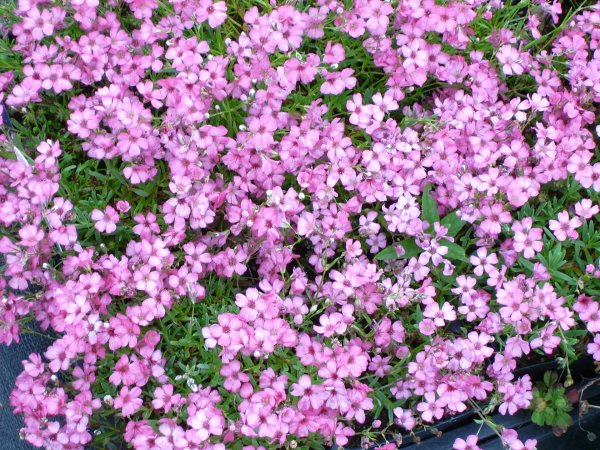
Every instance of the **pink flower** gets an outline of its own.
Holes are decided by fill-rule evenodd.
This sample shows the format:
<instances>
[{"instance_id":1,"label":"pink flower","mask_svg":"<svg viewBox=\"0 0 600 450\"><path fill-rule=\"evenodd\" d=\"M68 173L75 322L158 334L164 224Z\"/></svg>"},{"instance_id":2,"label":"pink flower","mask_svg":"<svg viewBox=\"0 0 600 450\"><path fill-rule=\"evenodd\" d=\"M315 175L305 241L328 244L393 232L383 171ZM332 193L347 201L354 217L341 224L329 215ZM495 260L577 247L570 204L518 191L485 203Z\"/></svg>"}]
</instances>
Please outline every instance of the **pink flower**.
<instances>
[{"instance_id":1,"label":"pink flower","mask_svg":"<svg viewBox=\"0 0 600 450\"><path fill-rule=\"evenodd\" d=\"M265 115L258 117L250 117L248 120L248 129L251 134L251 141L258 149L265 150L273 143L273 133L277 128L277 124L272 117ZM269 207L262 209L272 211Z\"/></svg>"},{"instance_id":2,"label":"pink flower","mask_svg":"<svg viewBox=\"0 0 600 450\"><path fill-rule=\"evenodd\" d=\"M515 233L513 245L513 249L517 252L523 252L523 256L528 259L533 257L536 253L541 251L543 247L543 244L541 240L543 231L539 228L532 228L532 217L527 217L521 221L514 222L511 228Z\"/></svg>"},{"instance_id":3,"label":"pink flower","mask_svg":"<svg viewBox=\"0 0 600 450\"><path fill-rule=\"evenodd\" d=\"M549 324L542 329L539 337L532 340L531 343L531 349L542 347L545 353L549 355L553 353L554 349L560 345L561 341L560 337L553 334L557 328L557 324Z\"/></svg>"},{"instance_id":4,"label":"pink flower","mask_svg":"<svg viewBox=\"0 0 600 450\"><path fill-rule=\"evenodd\" d=\"M575 211L576 215L583 219L590 219L600 212L600 209L598 205L594 205L590 199L586 198L575 204Z\"/></svg>"},{"instance_id":5,"label":"pink flower","mask_svg":"<svg viewBox=\"0 0 600 450\"><path fill-rule=\"evenodd\" d=\"M412 410L406 410L399 407L393 409L394 416L396 417L395 422L397 425L401 426L408 431L412 430L416 424L416 421L411 411Z\"/></svg>"},{"instance_id":6,"label":"pink flower","mask_svg":"<svg viewBox=\"0 0 600 450\"><path fill-rule=\"evenodd\" d=\"M453 448L455 450L482 450L477 444L478 440L478 435L469 435L464 441L462 438L458 438L454 441Z\"/></svg>"},{"instance_id":7,"label":"pink flower","mask_svg":"<svg viewBox=\"0 0 600 450\"><path fill-rule=\"evenodd\" d=\"M382 358L382 357L378 355L372 358L368 368L372 372L378 377L382 378L386 376L392 369L392 367L389 363L392 357L386 357Z\"/></svg>"},{"instance_id":8,"label":"pink flower","mask_svg":"<svg viewBox=\"0 0 600 450\"><path fill-rule=\"evenodd\" d=\"M531 197L538 195L540 186L538 182L529 178L521 176L514 179L514 181L507 185L507 190L506 195L512 206L519 207L523 206Z\"/></svg>"},{"instance_id":9,"label":"pink flower","mask_svg":"<svg viewBox=\"0 0 600 450\"><path fill-rule=\"evenodd\" d=\"M421 333L426 336L430 336L434 334L436 330L436 326L435 322L431 319L424 319L420 321L418 326Z\"/></svg>"},{"instance_id":10,"label":"pink flower","mask_svg":"<svg viewBox=\"0 0 600 450\"><path fill-rule=\"evenodd\" d=\"M435 392L426 392L424 396L424 401L417 404L417 409L421 414L421 418L426 422L433 422L435 418L435 420L439 420L443 417L444 411L440 404L439 398L437 401Z\"/></svg>"},{"instance_id":11,"label":"pink flower","mask_svg":"<svg viewBox=\"0 0 600 450\"><path fill-rule=\"evenodd\" d=\"M155 409L164 409L165 412L169 412L174 406L178 406L181 402L181 394L174 394L174 386L170 384L166 384L158 387L154 390L154 399L152 400L152 404Z\"/></svg>"},{"instance_id":12,"label":"pink flower","mask_svg":"<svg viewBox=\"0 0 600 450\"><path fill-rule=\"evenodd\" d=\"M351 345L346 352L340 355L336 360L337 363L340 368L338 373L342 376L351 376L357 378L367 370L368 364L368 357L364 350L359 345Z\"/></svg>"},{"instance_id":13,"label":"pink flower","mask_svg":"<svg viewBox=\"0 0 600 450\"><path fill-rule=\"evenodd\" d=\"M33 38L40 41L46 36L51 36L54 31L54 23L52 14L50 10L46 9L39 10L37 6L32 6L23 21L23 28L30 31Z\"/></svg>"},{"instance_id":14,"label":"pink flower","mask_svg":"<svg viewBox=\"0 0 600 450\"><path fill-rule=\"evenodd\" d=\"M57 159L61 154L60 145L58 141L53 142L49 140L40 142L36 150L41 154L36 158L36 162L40 162L44 164L44 167L51 168L56 164Z\"/></svg>"},{"instance_id":15,"label":"pink flower","mask_svg":"<svg viewBox=\"0 0 600 450\"><path fill-rule=\"evenodd\" d=\"M495 235L500 234L502 224L506 224L512 221L511 215L508 211L504 211L503 205L499 203L495 203L490 206L485 204L481 209L481 214L483 215L484 219L481 224L482 229L488 233ZM490 190L487 191L491 194Z\"/></svg>"},{"instance_id":16,"label":"pink flower","mask_svg":"<svg viewBox=\"0 0 600 450\"><path fill-rule=\"evenodd\" d=\"M56 373L62 370L65 370L69 367L71 360L75 355L72 346L65 341L65 337L54 342L46 351L44 355L49 361L48 366L52 372Z\"/></svg>"},{"instance_id":17,"label":"pink flower","mask_svg":"<svg viewBox=\"0 0 600 450\"><path fill-rule=\"evenodd\" d=\"M313 385L309 376L305 374L300 376L297 383L292 384L290 393L294 396L301 397L298 402L298 407L304 410L312 409L317 410L322 406L324 402L322 393L323 389L323 385Z\"/></svg>"},{"instance_id":18,"label":"pink flower","mask_svg":"<svg viewBox=\"0 0 600 450\"><path fill-rule=\"evenodd\" d=\"M91 214L91 219L96 222L94 226L97 231L101 232L105 232L108 234L113 233L116 229L116 225L119 221L118 213L115 209L110 206L107 206L104 212L97 209L94 209Z\"/></svg>"},{"instance_id":19,"label":"pink flower","mask_svg":"<svg viewBox=\"0 0 600 450\"><path fill-rule=\"evenodd\" d=\"M486 248L481 247L477 249L477 256L474 255L470 257L470 262L475 266L474 273L479 276L482 276L484 271L489 274L496 269L494 264L498 264L498 259L495 253L488 255Z\"/></svg>"},{"instance_id":20,"label":"pink flower","mask_svg":"<svg viewBox=\"0 0 600 450\"><path fill-rule=\"evenodd\" d=\"M328 315L324 314L320 316L319 321L320 325L315 325L314 330L319 333L324 335L326 337L330 337L336 334L343 334L347 327L347 325L342 314L337 313L333 313Z\"/></svg>"},{"instance_id":21,"label":"pink flower","mask_svg":"<svg viewBox=\"0 0 600 450\"><path fill-rule=\"evenodd\" d=\"M35 247L39 242L43 240L44 236L44 232L40 229L34 225L25 225L19 229L18 233L21 238L18 244L28 247Z\"/></svg>"},{"instance_id":22,"label":"pink flower","mask_svg":"<svg viewBox=\"0 0 600 450\"><path fill-rule=\"evenodd\" d=\"M397 445L394 443L389 443L375 448L375 450L397 450Z\"/></svg>"},{"instance_id":23,"label":"pink flower","mask_svg":"<svg viewBox=\"0 0 600 450\"><path fill-rule=\"evenodd\" d=\"M121 388L118 396L114 399L114 407L117 409L121 409L121 412L124 417L129 417L140 409L144 401L140 397L142 392L139 387L135 387L130 390L125 386Z\"/></svg>"},{"instance_id":24,"label":"pink flower","mask_svg":"<svg viewBox=\"0 0 600 450\"><path fill-rule=\"evenodd\" d=\"M345 57L345 51L343 45L339 43L334 44L329 40L326 45L324 54L323 58L323 62L330 64L336 64L344 61Z\"/></svg>"},{"instance_id":25,"label":"pink flower","mask_svg":"<svg viewBox=\"0 0 600 450\"><path fill-rule=\"evenodd\" d=\"M414 71L420 68L425 68L428 64L428 59L429 55L428 50L428 44L422 39L414 39L400 48L403 57L402 66L408 71Z\"/></svg>"},{"instance_id":26,"label":"pink flower","mask_svg":"<svg viewBox=\"0 0 600 450\"><path fill-rule=\"evenodd\" d=\"M324 69L322 74L326 81L321 86L320 90L322 94L331 95L338 95L346 89L353 89L357 82L357 78L353 77L354 69L346 68L339 72L329 72Z\"/></svg>"},{"instance_id":27,"label":"pink flower","mask_svg":"<svg viewBox=\"0 0 600 450\"><path fill-rule=\"evenodd\" d=\"M453 306L450 303L446 302L443 303L441 309L438 303L434 302L426 306L423 315L426 317L432 319L436 327L441 327L445 325L446 321L451 321L456 320L456 313Z\"/></svg>"},{"instance_id":28,"label":"pink flower","mask_svg":"<svg viewBox=\"0 0 600 450\"><path fill-rule=\"evenodd\" d=\"M362 96L359 92L353 95L352 99L347 101L346 104L347 111L351 113L350 115L349 122L360 127L365 128L369 125L372 115L373 105L362 105ZM361 219L365 216L361 216Z\"/></svg>"},{"instance_id":29,"label":"pink flower","mask_svg":"<svg viewBox=\"0 0 600 450\"><path fill-rule=\"evenodd\" d=\"M344 446L348 443L349 439L347 438L354 436L356 433L351 427L345 426L340 422L338 422L335 432L335 441L338 446Z\"/></svg>"},{"instance_id":30,"label":"pink flower","mask_svg":"<svg viewBox=\"0 0 600 450\"><path fill-rule=\"evenodd\" d=\"M384 93L386 94L382 96L380 92L374 94L372 98L373 104L373 116L377 121L382 121L387 113L395 110L399 108L398 104L389 93Z\"/></svg>"},{"instance_id":31,"label":"pink flower","mask_svg":"<svg viewBox=\"0 0 600 450\"><path fill-rule=\"evenodd\" d=\"M593 342L592 342L587 345L587 349L588 353L592 355L595 361L600 361L600 334L596 334L595 333Z\"/></svg>"},{"instance_id":32,"label":"pink flower","mask_svg":"<svg viewBox=\"0 0 600 450\"><path fill-rule=\"evenodd\" d=\"M499 386L499 390L503 395L503 402L499 407L499 412L504 415L506 414L513 415L520 409L524 409L528 407L533 397L531 390L532 386L528 374L514 384L510 383L506 383Z\"/></svg>"},{"instance_id":33,"label":"pink flower","mask_svg":"<svg viewBox=\"0 0 600 450\"><path fill-rule=\"evenodd\" d=\"M580 319L585 322L585 324L588 330L593 333L600 333L600 305L596 301L588 302L578 300L578 302L573 306L573 310L579 313Z\"/></svg>"},{"instance_id":34,"label":"pink flower","mask_svg":"<svg viewBox=\"0 0 600 450\"><path fill-rule=\"evenodd\" d=\"M22 361L23 366L26 373L32 377L36 377L40 375L44 370L44 365L42 359L40 355L32 352L29 356L29 359Z\"/></svg>"},{"instance_id":35,"label":"pink flower","mask_svg":"<svg viewBox=\"0 0 600 450\"><path fill-rule=\"evenodd\" d=\"M502 436L501 434L502 442L511 450L537 450L537 441L534 439L529 439L524 443L518 439L518 435L516 431L512 429L506 428L502 430Z\"/></svg>"},{"instance_id":36,"label":"pink flower","mask_svg":"<svg viewBox=\"0 0 600 450\"><path fill-rule=\"evenodd\" d=\"M524 70L522 64L521 57L519 51L513 47L509 45L502 45L499 49L496 55L497 59L502 65L502 69L505 75L512 75L514 74L519 75L523 74Z\"/></svg>"},{"instance_id":37,"label":"pink flower","mask_svg":"<svg viewBox=\"0 0 600 450\"><path fill-rule=\"evenodd\" d=\"M532 110L542 112L548 110L550 105L549 100L537 93L535 93L529 97L529 104Z\"/></svg>"},{"instance_id":38,"label":"pink flower","mask_svg":"<svg viewBox=\"0 0 600 450\"><path fill-rule=\"evenodd\" d=\"M218 436L222 435L225 423L224 419L220 413L214 408L202 408L204 409L199 409L192 415L188 418L187 422L191 428L195 430L200 441L202 442L207 440L211 435Z\"/></svg>"},{"instance_id":39,"label":"pink flower","mask_svg":"<svg viewBox=\"0 0 600 450\"><path fill-rule=\"evenodd\" d=\"M90 8L96 8L99 4L99 0L73 0L72 3L77 6L80 6L85 5Z\"/></svg>"},{"instance_id":40,"label":"pink flower","mask_svg":"<svg viewBox=\"0 0 600 450\"><path fill-rule=\"evenodd\" d=\"M575 230L582 225L581 219L578 217L574 217L570 220L568 211L563 211L558 214L558 220L549 220L549 228L553 231L556 238L560 241L564 241L568 238L573 240L577 239L579 235Z\"/></svg>"},{"instance_id":41,"label":"pink flower","mask_svg":"<svg viewBox=\"0 0 600 450\"><path fill-rule=\"evenodd\" d=\"M196 20L201 23L207 20L210 27L214 29L221 25L227 18L227 7L225 1L219 1L215 3L211 0L200 0L198 7L196 10Z\"/></svg>"},{"instance_id":42,"label":"pink flower","mask_svg":"<svg viewBox=\"0 0 600 450\"><path fill-rule=\"evenodd\" d=\"M122 213L126 213L129 211L131 207L128 201L124 200L121 200L117 202L116 207L117 210Z\"/></svg>"},{"instance_id":43,"label":"pink flower","mask_svg":"<svg viewBox=\"0 0 600 450\"><path fill-rule=\"evenodd\" d=\"M115 364L113 372L109 378L109 382L114 385L117 386L122 383L127 386L131 385L135 382L135 378L131 378L131 368L129 358L126 354L122 354Z\"/></svg>"},{"instance_id":44,"label":"pink flower","mask_svg":"<svg viewBox=\"0 0 600 450\"><path fill-rule=\"evenodd\" d=\"M250 382L250 377L245 373L241 372L241 363L237 360L235 360L225 365L221 368L220 373L225 379L223 387L231 392L238 392L243 384Z\"/></svg>"}]
</instances>

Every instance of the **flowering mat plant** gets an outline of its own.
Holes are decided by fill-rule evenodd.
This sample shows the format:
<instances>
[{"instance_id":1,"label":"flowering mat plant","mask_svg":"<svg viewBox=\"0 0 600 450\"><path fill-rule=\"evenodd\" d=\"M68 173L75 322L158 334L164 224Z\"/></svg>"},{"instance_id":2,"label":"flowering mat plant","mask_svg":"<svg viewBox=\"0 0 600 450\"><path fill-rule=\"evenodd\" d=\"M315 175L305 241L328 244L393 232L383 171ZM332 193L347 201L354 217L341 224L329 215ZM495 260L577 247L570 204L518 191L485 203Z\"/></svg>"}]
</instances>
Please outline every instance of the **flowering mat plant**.
<instances>
[{"instance_id":1,"label":"flowering mat plant","mask_svg":"<svg viewBox=\"0 0 600 450\"><path fill-rule=\"evenodd\" d=\"M117 448L152 449L321 449L328 445L398 447L401 436L432 428L437 421L471 409L511 450L536 449L536 442L494 422L493 417L530 409L533 422L563 430L570 425L572 364L585 353L600 361L600 153L598 149L600 86L600 6L592 1L408 0L229 1L195 0L21 0L0 5L0 98L5 113L0 138L0 343L9 345L36 327L56 337L43 354L30 354L11 394L10 407L25 419L21 437L34 446L49 449ZM521 366L556 359L558 369L537 380L513 373ZM477 433L454 441L455 450L478 450Z\"/></svg>"}]
</instances>

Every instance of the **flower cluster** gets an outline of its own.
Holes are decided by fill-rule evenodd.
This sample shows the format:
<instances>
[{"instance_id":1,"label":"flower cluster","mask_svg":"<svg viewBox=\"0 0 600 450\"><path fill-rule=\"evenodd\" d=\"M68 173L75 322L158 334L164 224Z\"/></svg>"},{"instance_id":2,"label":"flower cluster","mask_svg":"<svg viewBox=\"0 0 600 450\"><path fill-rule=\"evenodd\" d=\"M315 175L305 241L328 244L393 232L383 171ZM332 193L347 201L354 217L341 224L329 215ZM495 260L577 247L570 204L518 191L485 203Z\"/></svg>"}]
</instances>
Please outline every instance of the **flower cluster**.
<instances>
[{"instance_id":1,"label":"flower cluster","mask_svg":"<svg viewBox=\"0 0 600 450\"><path fill-rule=\"evenodd\" d=\"M487 0L372 0L256 3L241 1L69 0L59 5L45 0L21 0L9 18L11 50L6 68L0 60L0 97L15 124L2 126L0 168L0 297L0 343L18 342L28 316L58 336L43 354L31 354L11 396L11 407L26 418L21 436L36 447L82 450L94 440L121 439L136 450L308 448L314 441L343 446L356 439L372 443L398 431L410 433L473 407L511 415L532 405L533 379L513 373L522 362L559 355L566 364L587 351L600 362L600 327L598 229L600 178L596 108L600 98L600 7L581 8L563 22L561 4L544 0L509 5ZM535 449L535 441L522 442L514 429L495 429L508 449ZM478 449L476 434L455 441L456 450Z\"/></svg>"}]
</instances>

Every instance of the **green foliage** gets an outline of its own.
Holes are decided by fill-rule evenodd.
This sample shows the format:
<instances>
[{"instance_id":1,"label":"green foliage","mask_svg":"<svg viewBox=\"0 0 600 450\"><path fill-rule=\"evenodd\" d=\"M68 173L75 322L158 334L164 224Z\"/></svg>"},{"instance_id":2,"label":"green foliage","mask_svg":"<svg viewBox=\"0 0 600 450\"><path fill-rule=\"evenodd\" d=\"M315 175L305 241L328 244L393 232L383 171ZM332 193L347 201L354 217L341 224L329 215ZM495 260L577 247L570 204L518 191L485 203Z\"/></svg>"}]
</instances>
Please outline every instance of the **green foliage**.
<instances>
[{"instance_id":1,"label":"green foliage","mask_svg":"<svg viewBox=\"0 0 600 450\"><path fill-rule=\"evenodd\" d=\"M466 224L466 223L457 216L456 211L453 211L447 215L440 221L441 225L442 225L448 229L448 235L454 237L459 233Z\"/></svg>"},{"instance_id":2,"label":"green foliage","mask_svg":"<svg viewBox=\"0 0 600 450\"><path fill-rule=\"evenodd\" d=\"M392 245L387 247L376 254L375 259L378 260L408 259L418 255L422 249L417 245L414 238L408 238L400 241L400 246L404 249L404 253L399 257L396 250L396 245Z\"/></svg>"},{"instance_id":3,"label":"green foliage","mask_svg":"<svg viewBox=\"0 0 600 450\"><path fill-rule=\"evenodd\" d=\"M572 418L569 413L572 408L565 394L565 388L558 384L558 377L556 373L548 371L544 376L543 384L535 388L533 392L533 400L530 407L533 411L532 416L532 421L536 424L541 426L546 425L555 426L561 428L566 428L572 424Z\"/></svg>"},{"instance_id":4,"label":"green foliage","mask_svg":"<svg viewBox=\"0 0 600 450\"><path fill-rule=\"evenodd\" d=\"M428 222L431 225L436 222L440 222L437 204L429 192L432 186L428 185L424 190L422 196L421 219Z\"/></svg>"}]
</instances>

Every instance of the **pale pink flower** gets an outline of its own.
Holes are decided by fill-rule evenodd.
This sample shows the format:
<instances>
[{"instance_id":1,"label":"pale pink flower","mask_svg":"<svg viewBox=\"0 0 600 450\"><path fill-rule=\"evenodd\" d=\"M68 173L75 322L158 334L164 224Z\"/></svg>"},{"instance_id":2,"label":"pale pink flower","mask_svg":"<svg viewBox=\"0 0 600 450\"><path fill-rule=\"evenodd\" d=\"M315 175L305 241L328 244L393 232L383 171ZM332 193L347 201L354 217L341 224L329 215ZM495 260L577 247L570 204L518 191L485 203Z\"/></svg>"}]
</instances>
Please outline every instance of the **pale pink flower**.
<instances>
[{"instance_id":1,"label":"pale pink flower","mask_svg":"<svg viewBox=\"0 0 600 450\"><path fill-rule=\"evenodd\" d=\"M91 219L95 221L94 228L100 232L104 232L108 234L112 233L117 229L116 225L119 221L119 217L117 211L113 208L111 206L107 206L104 212L97 209L94 209L91 214Z\"/></svg>"},{"instance_id":2,"label":"pale pink flower","mask_svg":"<svg viewBox=\"0 0 600 450\"><path fill-rule=\"evenodd\" d=\"M568 211L563 211L558 214L558 220L549 220L549 227L553 232L558 241L564 241L568 239L574 240L578 238L579 234L577 233L576 229L582 225L581 219L576 216L570 219Z\"/></svg>"}]
</instances>

